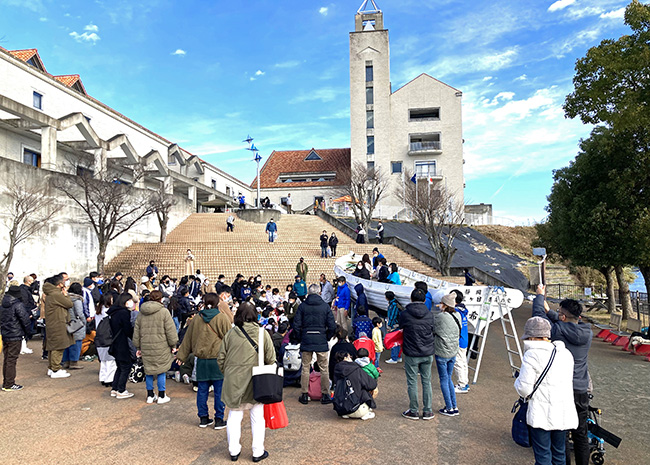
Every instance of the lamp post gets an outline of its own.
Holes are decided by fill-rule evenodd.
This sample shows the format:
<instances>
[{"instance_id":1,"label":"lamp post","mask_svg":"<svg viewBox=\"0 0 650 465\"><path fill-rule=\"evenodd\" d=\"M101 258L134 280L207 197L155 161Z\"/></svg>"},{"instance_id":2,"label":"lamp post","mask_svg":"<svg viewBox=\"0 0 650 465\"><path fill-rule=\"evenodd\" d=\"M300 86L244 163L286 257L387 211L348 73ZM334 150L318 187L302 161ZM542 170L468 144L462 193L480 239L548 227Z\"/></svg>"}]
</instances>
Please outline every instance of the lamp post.
<instances>
[{"instance_id":1,"label":"lamp post","mask_svg":"<svg viewBox=\"0 0 650 465\"><path fill-rule=\"evenodd\" d=\"M249 134L243 142L248 142L249 146L247 150L251 151L255 154L254 160L257 164L257 192L256 207L259 208L261 207L260 190L260 162L262 158L259 154L259 151L252 142L253 138L251 138Z\"/></svg>"}]
</instances>

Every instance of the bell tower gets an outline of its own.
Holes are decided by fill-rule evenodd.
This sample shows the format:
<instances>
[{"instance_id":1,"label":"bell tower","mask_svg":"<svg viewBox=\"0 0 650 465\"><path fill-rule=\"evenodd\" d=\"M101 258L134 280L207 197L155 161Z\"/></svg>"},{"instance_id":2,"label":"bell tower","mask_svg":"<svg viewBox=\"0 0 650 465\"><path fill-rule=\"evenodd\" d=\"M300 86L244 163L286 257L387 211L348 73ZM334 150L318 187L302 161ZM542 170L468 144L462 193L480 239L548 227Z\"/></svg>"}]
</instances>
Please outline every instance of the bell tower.
<instances>
[{"instance_id":1,"label":"bell tower","mask_svg":"<svg viewBox=\"0 0 650 465\"><path fill-rule=\"evenodd\" d=\"M351 160L353 165L360 162L368 167L388 172L390 161L390 97L391 93L389 55L389 41L388 30L384 29L383 14L374 0L365 0L355 14L355 31L350 33L350 110L351 132Z\"/></svg>"}]
</instances>

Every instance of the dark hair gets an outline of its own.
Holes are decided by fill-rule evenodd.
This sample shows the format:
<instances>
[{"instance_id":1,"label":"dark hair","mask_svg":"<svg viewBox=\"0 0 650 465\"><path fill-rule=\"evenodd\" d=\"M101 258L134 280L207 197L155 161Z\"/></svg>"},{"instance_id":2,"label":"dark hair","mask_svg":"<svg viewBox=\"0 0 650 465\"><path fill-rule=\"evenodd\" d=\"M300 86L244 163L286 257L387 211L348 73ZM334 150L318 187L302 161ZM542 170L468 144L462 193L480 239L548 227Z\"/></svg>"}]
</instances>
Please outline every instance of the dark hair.
<instances>
[{"instance_id":1,"label":"dark hair","mask_svg":"<svg viewBox=\"0 0 650 465\"><path fill-rule=\"evenodd\" d=\"M369 263L369 264L371 263L369 255L366 252L362 257L361 263L362 262Z\"/></svg>"},{"instance_id":2,"label":"dark hair","mask_svg":"<svg viewBox=\"0 0 650 465\"><path fill-rule=\"evenodd\" d=\"M390 266L391 272L397 273L398 271L398 267L396 263L391 263Z\"/></svg>"},{"instance_id":3,"label":"dark hair","mask_svg":"<svg viewBox=\"0 0 650 465\"><path fill-rule=\"evenodd\" d=\"M225 275L221 274L220 273L217 279L220 279L225 278Z\"/></svg>"},{"instance_id":4,"label":"dark hair","mask_svg":"<svg viewBox=\"0 0 650 465\"><path fill-rule=\"evenodd\" d=\"M232 292L232 290L230 286L224 285L226 286L222 286L221 289L220 294L227 293L231 294Z\"/></svg>"},{"instance_id":5,"label":"dark hair","mask_svg":"<svg viewBox=\"0 0 650 465\"><path fill-rule=\"evenodd\" d=\"M183 276L180 281L179 284L179 286L185 286L187 285L189 280L187 276Z\"/></svg>"},{"instance_id":6,"label":"dark hair","mask_svg":"<svg viewBox=\"0 0 650 465\"><path fill-rule=\"evenodd\" d=\"M278 332L281 333L285 333L288 329L288 323L286 322L281 322L278 328Z\"/></svg>"},{"instance_id":7,"label":"dark hair","mask_svg":"<svg viewBox=\"0 0 650 465\"><path fill-rule=\"evenodd\" d=\"M188 287L185 286L181 286L179 289L179 293L182 297L183 296L189 293L189 291Z\"/></svg>"},{"instance_id":8,"label":"dark hair","mask_svg":"<svg viewBox=\"0 0 650 465\"><path fill-rule=\"evenodd\" d=\"M99 304L96 308L96 314L101 314L101 311L102 307L106 307L110 308L113 304L113 294L111 293L106 293L101 295L100 299Z\"/></svg>"},{"instance_id":9,"label":"dark hair","mask_svg":"<svg viewBox=\"0 0 650 465\"><path fill-rule=\"evenodd\" d=\"M372 319L372 323L374 327L376 327L384 321L379 317L375 317Z\"/></svg>"},{"instance_id":10,"label":"dark hair","mask_svg":"<svg viewBox=\"0 0 650 465\"><path fill-rule=\"evenodd\" d=\"M126 284L125 282L124 289L125 291L132 290L137 292L137 285L135 281L132 277L127 277Z\"/></svg>"},{"instance_id":11,"label":"dark hair","mask_svg":"<svg viewBox=\"0 0 650 465\"><path fill-rule=\"evenodd\" d=\"M414 284L414 286L415 288L423 290L426 293L428 291L428 287L425 281L419 281Z\"/></svg>"},{"instance_id":12,"label":"dark hair","mask_svg":"<svg viewBox=\"0 0 650 465\"><path fill-rule=\"evenodd\" d=\"M208 293L203 296L203 301L206 308L217 308L219 304L219 296L215 293Z\"/></svg>"},{"instance_id":13,"label":"dark hair","mask_svg":"<svg viewBox=\"0 0 650 465\"><path fill-rule=\"evenodd\" d=\"M579 318L581 314L583 309L581 304L577 300L571 299L566 299L560 302L560 308L567 312L575 318Z\"/></svg>"},{"instance_id":14,"label":"dark hair","mask_svg":"<svg viewBox=\"0 0 650 465\"><path fill-rule=\"evenodd\" d=\"M118 292L118 294L121 290L121 284L117 281L111 281L110 284L110 289L112 289Z\"/></svg>"},{"instance_id":15,"label":"dark hair","mask_svg":"<svg viewBox=\"0 0 650 465\"><path fill-rule=\"evenodd\" d=\"M379 263L383 264L381 265L386 265L387 261L386 258L382 257L383 258L379 258Z\"/></svg>"},{"instance_id":16,"label":"dark hair","mask_svg":"<svg viewBox=\"0 0 650 465\"><path fill-rule=\"evenodd\" d=\"M241 328L244 323L251 322L258 322L258 316L255 306L247 302L243 302L239 307L234 317L234 324Z\"/></svg>"},{"instance_id":17,"label":"dark hair","mask_svg":"<svg viewBox=\"0 0 650 465\"><path fill-rule=\"evenodd\" d=\"M272 294L279 294L279 289L277 288L273 288L272 290Z\"/></svg>"},{"instance_id":18,"label":"dark hair","mask_svg":"<svg viewBox=\"0 0 650 465\"><path fill-rule=\"evenodd\" d=\"M294 291L290 291L292 292L289 292L288 299L292 299L296 300L297 299L297 295Z\"/></svg>"},{"instance_id":19,"label":"dark hair","mask_svg":"<svg viewBox=\"0 0 650 465\"><path fill-rule=\"evenodd\" d=\"M411 301L414 302L425 302L426 298L426 294L420 289L417 289L417 288L412 291L411 296Z\"/></svg>"},{"instance_id":20,"label":"dark hair","mask_svg":"<svg viewBox=\"0 0 650 465\"><path fill-rule=\"evenodd\" d=\"M365 348L360 348L357 350L357 354L359 358L368 357L369 355L369 351Z\"/></svg>"},{"instance_id":21,"label":"dark hair","mask_svg":"<svg viewBox=\"0 0 650 465\"><path fill-rule=\"evenodd\" d=\"M160 302L161 301L163 297L163 293L162 292L158 290L153 290L155 291L151 291L149 295L149 300L152 301Z\"/></svg>"},{"instance_id":22,"label":"dark hair","mask_svg":"<svg viewBox=\"0 0 650 465\"><path fill-rule=\"evenodd\" d=\"M162 282L167 280L169 277L170 279L169 275L163 275L160 281Z\"/></svg>"},{"instance_id":23,"label":"dark hair","mask_svg":"<svg viewBox=\"0 0 650 465\"><path fill-rule=\"evenodd\" d=\"M339 283L344 283L346 282L346 278L344 276L340 276L338 279Z\"/></svg>"},{"instance_id":24,"label":"dark hair","mask_svg":"<svg viewBox=\"0 0 650 465\"><path fill-rule=\"evenodd\" d=\"M95 271L89 273L89 276L91 279L99 276L99 273Z\"/></svg>"},{"instance_id":25,"label":"dark hair","mask_svg":"<svg viewBox=\"0 0 650 465\"><path fill-rule=\"evenodd\" d=\"M196 271L196 275L201 274L201 273L200 269L197 269Z\"/></svg>"},{"instance_id":26,"label":"dark hair","mask_svg":"<svg viewBox=\"0 0 650 465\"><path fill-rule=\"evenodd\" d=\"M463 294L460 290L456 289L452 289L450 293L452 292L456 294L456 298L455 301L457 305L463 301Z\"/></svg>"},{"instance_id":27,"label":"dark hair","mask_svg":"<svg viewBox=\"0 0 650 465\"><path fill-rule=\"evenodd\" d=\"M70 285L69 290L70 293L78 295L82 295L82 286L79 282L75 282Z\"/></svg>"},{"instance_id":28,"label":"dark hair","mask_svg":"<svg viewBox=\"0 0 650 465\"><path fill-rule=\"evenodd\" d=\"M337 363L342 362L349 354L348 352L342 351L338 351L335 355L336 364Z\"/></svg>"},{"instance_id":29,"label":"dark hair","mask_svg":"<svg viewBox=\"0 0 650 465\"><path fill-rule=\"evenodd\" d=\"M364 306L362 306L358 308L357 313L358 315L363 316L367 316L368 314L368 309Z\"/></svg>"},{"instance_id":30,"label":"dark hair","mask_svg":"<svg viewBox=\"0 0 650 465\"><path fill-rule=\"evenodd\" d=\"M268 308L267 308L262 311L262 317L265 318L269 318L270 313L270 309Z\"/></svg>"},{"instance_id":31,"label":"dark hair","mask_svg":"<svg viewBox=\"0 0 650 465\"><path fill-rule=\"evenodd\" d=\"M385 294L386 299L390 301L394 299L395 299L395 295L393 291L387 291Z\"/></svg>"},{"instance_id":32,"label":"dark hair","mask_svg":"<svg viewBox=\"0 0 650 465\"><path fill-rule=\"evenodd\" d=\"M293 288L293 285L291 284L289 284L287 285L285 290L287 290L291 292Z\"/></svg>"},{"instance_id":33,"label":"dark hair","mask_svg":"<svg viewBox=\"0 0 650 465\"><path fill-rule=\"evenodd\" d=\"M58 274L59 275L56 275L46 279L45 282L48 283L53 284L51 285L58 286L62 281L63 283L63 279L62 275Z\"/></svg>"},{"instance_id":34,"label":"dark hair","mask_svg":"<svg viewBox=\"0 0 650 465\"><path fill-rule=\"evenodd\" d=\"M126 303L130 300L132 300L132 296L128 293L122 293L124 294L120 294L114 304L115 305L119 307L126 307Z\"/></svg>"},{"instance_id":35,"label":"dark hair","mask_svg":"<svg viewBox=\"0 0 650 465\"><path fill-rule=\"evenodd\" d=\"M337 325L337 329L336 330L335 335L339 341L342 341L347 340L348 334L348 330L339 325Z\"/></svg>"},{"instance_id":36,"label":"dark hair","mask_svg":"<svg viewBox=\"0 0 650 465\"><path fill-rule=\"evenodd\" d=\"M150 260L149 264L152 265L150 264L155 264L155 260Z\"/></svg>"}]
</instances>

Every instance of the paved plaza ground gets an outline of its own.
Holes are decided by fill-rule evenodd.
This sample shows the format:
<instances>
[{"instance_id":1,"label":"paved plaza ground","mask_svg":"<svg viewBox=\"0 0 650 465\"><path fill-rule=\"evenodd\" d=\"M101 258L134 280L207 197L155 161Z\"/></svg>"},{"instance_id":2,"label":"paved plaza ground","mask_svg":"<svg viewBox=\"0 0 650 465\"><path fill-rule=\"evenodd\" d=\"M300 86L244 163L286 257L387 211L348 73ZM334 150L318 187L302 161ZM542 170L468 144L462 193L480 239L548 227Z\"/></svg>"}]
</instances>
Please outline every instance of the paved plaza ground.
<instances>
[{"instance_id":1,"label":"paved plaza ground","mask_svg":"<svg viewBox=\"0 0 650 465\"><path fill-rule=\"evenodd\" d=\"M25 385L24 391L13 393L0 392L0 463L41 464L203 464L230 463L224 430L198 429L194 393L188 386L168 380L168 392L173 401L164 405L146 405L144 383L127 387L136 394L133 399L119 400L110 397L109 389L99 386L97 362L84 362L85 370L73 371L70 378L53 380L46 376L47 364L40 360L40 339L29 342L35 354L20 356L17 382ZM338 419L331 407L315 403L305 406L298 403L299 390L291 387L284 391L290 424L285 430L267 431L266 447L271 456L263 463L292 464L526 464L534 462L532 450L515 446L510 437L511 408L516 397L505 354L499 323L492 327L478 384L471 386L471 392L458 397L459 417L449 418L438 415L431 421L409 421L399 415L408 405L403 364L393 365L380 364L385 372L380 379L375 419L368 421ZM590 368L595 386L594 404L604 409L603 426L624 438L619 450L607 445L605 464L650 464L650 446L646 424L650 405L650 363L595 339L590 355ZM243 450L239 462L251 463L249 421L244 419ZM530 304L526 304L514 312L519 329L530 314ZM437 377L433 374L434 410L443 406Z\"/></svg>"}]
</instances>

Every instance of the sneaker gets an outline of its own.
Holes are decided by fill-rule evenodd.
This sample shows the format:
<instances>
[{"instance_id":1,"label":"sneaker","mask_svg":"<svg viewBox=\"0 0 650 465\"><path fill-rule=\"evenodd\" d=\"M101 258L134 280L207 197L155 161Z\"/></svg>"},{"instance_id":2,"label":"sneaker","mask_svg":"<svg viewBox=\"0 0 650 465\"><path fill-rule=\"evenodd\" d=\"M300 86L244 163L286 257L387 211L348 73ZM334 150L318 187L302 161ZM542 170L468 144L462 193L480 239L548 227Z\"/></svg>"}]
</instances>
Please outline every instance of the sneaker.
<instances>
[{"instance_id":1,"label":"sneaker","mask_svg":"<svg viewBox=\"0 0 650 465\"><path fill-rule=\"evenodd\" d=\"M419 416L418 412L414 412L409 409L403 412L402 415L405 418L413 420L419 420L420 417Z\"/></svg>"},{"instance_id":2,"label":"sneaker","mask_svg":"<svg viewBox=\"0 0 650 465\"><path fill-rule=\"evenodd\" d=\"M392 364L397 364L398 362L397 360L389 359L385 361L385 363Z\"/></svg>"},{"instance_id":3,"label":"sneaker","mask_svg":"<svg viewBox=\"0 0 650 465\"><path fill-rule=\"evenodd\" d=\"M469 385L461 385L459 384L455 386L455 393L466 393L470 391Z\"/></svg>"},{"instance_id":4,"label":"sneaker","mask_svg":"<svg viewBox=\"0 0 650 465\"><path fill-rule=\"evenodd\" d=\"M458 416L459 414L459 410L456 408L452 410L453 416Z\"/></svg>"},{"instance_id":5,"label":"sneaker","mask_svg":"<svg viewBox=\"0 0 650 465\"><path fill-rule=\"evenodd\" d=\"M344 419L348 419L350 418L349 415L342 415L343 420Z\"/></svg>"},{"instance_id":6,"label":"sneaker","mask_svg":"<svg viewBox=\"0 0 650 465\"><path fill-rule=\"evenodd\" d=\"M320 402L324 405L331 404L333 403L333 399L328 395L326 396L322 396Z\"/></svg>"},{"instance_id":7,"label":"sneaker","mask_svg":"<svg viewBox=\"0 0 650 465\"><path fill-rule=\"evenodd\" d=\"M23 348L20 353L21 355L28 354L32 354L33 352L33 350L28 348Z\"/></svg>"},{"instance_id":8,"label":"sneaker","mask_svg":"<svg viewBox=\"0 0 650 465\"><path fill-rule=\"evenodd\" d=\"M198 392L198 385L194 385L192 389L193 389L194 392Z\"/></svg>"},{"instance_id":9,"label":"sneaker","mask_svg":"<svg viewBox=\"0 0 650 465\"><path fill-rule=\"evenodd\" d=\"M166 397L159 397L157 401L158 404L164 404L170 402L171 398L167 395L164 396Z\"/></svg>"},{"instance_id":10,"label":"sneaker","mask_svg":"<svg viewBox=\"0 0 650 465\"><path fill-rule=\"evenodd\" d=\"M209 387L209 392L213 392L214 391L214 387L215 386L211 385Z\"/></svg>"},{"instance_id":11,"label":"sneaker","mask_svg":"<svg viewBox=\"0 0 650 465\"><path fill-rule=\"evenodd\" d=\"M399 357L397 360L398 363L402 363L403 362L402 357Z\"/></svg>"},{"instance_id":12,"label":"sneaker","mask_svg":"<svg viewBox=\"0 0 650 465\"><path fill-rule=\"evenodd\" d=\"M223 429L227 427L227 421L219 418L215 418L214 423L214 428L215 430L219 430Z\"/></svg>"},{"instance_id":13,"label":"sneaker","mask_svg":"<svg viewBox=\"0 0 650 465\"><path fill-rule=\"evenodd\" d=\"M151 404L157 401L158 400L158 396L154 395L155 396L148 396L146 400L146 402L147 404Z\"/></svg>"},{"instance_id":14,"label":"sneaker","mask_svg":"<svg viewBox=\"0 0 650 465\"><path fill-rule=\"evenodd\" d=\"M21 385L13 384L11 387L7 388L3 387L2 390L2 391L9 392L18 391L23 389L23 386Z\"/></svg>"},{"instance_id":15,"label":"sneaker","mask_svg":"<svg viewBox=\"0 0 650 465\"><path fill-rule=\"evenodd\" d=\"M190 378L188 374L183 374L182 379L184 384L188 384L189 385L191 381L190 382Z\"/></svg>"},{"instance_id":16,"label":"sneaker","mask_svg":"<svg viewBox=\"0 0 650 465\"><path fill-rule=\"evenodd\" d=\"M309 402L309 398L307 393L303 393L299 398L299 402L302 404L307 405Z\"/></svg>"},{"instance_id":17,"label":"sneaker","mask_svg":"<svg viewBox=\"0 0 650 465\"><path fill-rule=\"evenodd\" d=\"M174 375L174 379L176 382L180 382L181 378L181 375L179 371L176 371Z\"/></svg>"},{"instance_id":18,"label":"sneaker","mask_svg":"<svg viewBox=\"0 0 650 465\"><path fill-rule=\"evenodd\" d=\"M42 355L41 360L46 361L48 361L49 358L48 355Z\"/></svg>"},{"instance_id":19,"label":"sneaker","mask_svg":"<svg viewBox=\"0 0 650 465\"><path fill-rule=\"evenodd\" d=\"M119 392L115 390L111 390L110 392L110 396L112 397L116 397L118 393Z\"/></svg>"},{"instance_id":20,"label":"sneaker","mask_svg":"<svg viewBox=\"0 0 650 465\"><path fill-rule=\"evenodd\" d=\"M433 411L428 411L424 410L423 412L422 419L425 420L430 420L434 418L434 414Z\"/></svg>"},{"instance_id":21,"label":"sneaker","mask_svg":"<svg viewBox=\"0 0 650 465\"><path fill-rule=\"evenodd\" d=\"M383 373L383 370L381 368L377 368L378 373L381 374Z\"/></svg>"},{"instance_id":22,"label":"sneaker","mask_svg":"<svg viewBox=\"0 0 650 465\"><path fill-rule=\"evenodd\" d=\"M51 376L53 373L54 372L50 369L48 369L47 374L47 376L50 376L51 378Z\"/></svg>"},{"instance_id":23,"label":"sneaker","mask_svg":"<svg viewBox=\"0 0 650 465\"><path fill-rule=\"evenodd\" d=\"M54 379L57 378L66 378L70 376L70 373L62 369L59 370L53 373L49 376Z\"/></svg>"},{"instance_id":24,"label":"sneaker","mask_svg":"<svg viewBox=\"0 0 650 465\"><path fill-rule=\"evenodd\" d=\"M200 421L199 426L201 428L205 428L208 426L212 425L214 422L214 420L206 416L207 417L200 417Z\"/></svg>"},{"instance_id":25,"label":"sneaker","mask_svg":"<svg viewBox=\"0 0 650 465\"><path fill-rule=\"evenodd\" d=\"M134 394L129 392L130 391L126 390L122 392L117 392L116 397L116 399L125 399L130 398L134 396Z\"/></svg>"},{"instance_id":26,"label":"sneaker","mask_svg":"<svg viewBox=\"0 0 650 465\"><path fill-rule=\"evenodd\" d=\"M369 411L367 414L360 418L362 420L367 420L375 418L375 412Z\"/></svg>"},{"instance_id":27,"label":"sneaker","mask_svg":"<svg viewBox=\"0 0 650 465\"><path fill-rule=\"evenodd\" d=\"M439 412L441 415L448 416L455 416L459 415L459 413L457 409L450 409L442 408L444 409L440 409Z\"/></svg>"}]
</instances>

